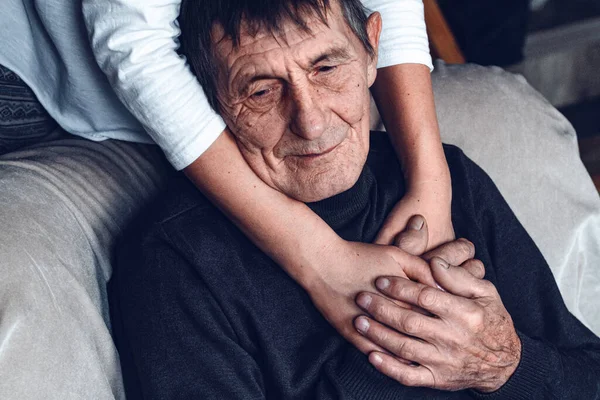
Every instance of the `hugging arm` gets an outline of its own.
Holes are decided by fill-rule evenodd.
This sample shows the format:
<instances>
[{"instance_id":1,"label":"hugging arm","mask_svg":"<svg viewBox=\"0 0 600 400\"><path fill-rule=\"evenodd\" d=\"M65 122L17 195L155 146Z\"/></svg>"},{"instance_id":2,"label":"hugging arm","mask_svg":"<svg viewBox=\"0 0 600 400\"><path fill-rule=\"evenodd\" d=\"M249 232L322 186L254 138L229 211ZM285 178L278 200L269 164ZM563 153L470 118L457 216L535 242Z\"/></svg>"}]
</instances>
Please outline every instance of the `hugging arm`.
<instances>
[{"instance_id":1,"label":"hugging arm","mask_svg":"<svg viewBox=\"0 0 600 400\"><path fill-rule=\"evenodd\" d=\"M441 142L436 114L430 73L427 66L419 64L403 64L384 68L378 70L378 78L372 89L373 95L384 121L392 143L400 159L408 191L392 211L377 237L376 242L382 244L390 244L398 232L397 227L404 226L411 215L422 214L430 223L428 248L434 248L452 239L454 235L450 213L452 195L450 175Z\"/></svg>"},{"instance_id":2,"label":"hugging arm","mask_svg":"<svg viewBox=\"0 0 600 400\"><path fill-rule=\"evenodd\" d=\"M351 316L359 311L348 301L357 291L371 287L372 279L360 272L370 265L378 265L381 273L397 274L402 268L397 261L397 249L371 246L347 242L338 237L331 228L306 206L279 193L262 182L247 165L230 133L219 116L212 112L201 89L182 58L177 55L175 38L180 33L175 23L179 12L180 0L83 0L83 11L96 58L122 101L143 125L177 169L185 168L186 175L258 245L307 290L322 313L334 324L335 328L364 351L367 347L358 343L350 319L338 320L329 310L343 309ZM405 173L410 176L428 162L419 158L433 147L432 154L437 154L437 130L429 128L437 125L433 111L427 111L427 135L411 120L392 117L397 113L412 114L420 106L433 107L429 86L418 92L404 92L395 84L399 104L407 110L392 108L383 114L392 136L405 135L403 141L409 143L422 143L420 157L405 160ZM448 232L449 183L443 179L432 184L445 196L430 196L427 202L418 197L432 192L424 191L400 209L386 226L386 237L390 238L400 231L409 216L418 212L430 217L429 223L431 232ZM411 6L408 14L422 49L397 62L430 62L422 17L422 4L420 0L403 1L373 0L366 5L377 10L380 3L386 6L385 14ZM393 52L401 51L404 31L386 33L389 42L401 43L398 48L392 47ZM395 66L388 66L396 77L412 72ZM441 169L440 176L444 175L445 165L436 162L433 169ZM390 78L383 74L379 81L383 87ZM411 98L425 98L424 103L407 101ZM417 204L428 204L425 208L411 210ZM395 60L388 54L388 63ZM334 279L343 275L347 280ZM431 214L444 216L435 219Z\"/></svg>"},{"instance_id":3,"label":"hugging arm","mask_svg":"<svg viewBox=\"0 0 600 400\"><path fill-rule=\"evenodd\" d=\"M380 40L378 64L378 78L372 88L372 93L389 135L403 167L404 177L408 186L408 192L391 213L375 241L381 244L390 244L398 231L412 215L422 214L429 223L429 248L433 248L454 238L450 216L451 194L450 176L442 147L435 107L430 73L432 68L426 31L423 4L421 0L399 2L395 0L363 0L365 7L380 12L383 20L383 30Z\"/></svg>"}]
</instances>

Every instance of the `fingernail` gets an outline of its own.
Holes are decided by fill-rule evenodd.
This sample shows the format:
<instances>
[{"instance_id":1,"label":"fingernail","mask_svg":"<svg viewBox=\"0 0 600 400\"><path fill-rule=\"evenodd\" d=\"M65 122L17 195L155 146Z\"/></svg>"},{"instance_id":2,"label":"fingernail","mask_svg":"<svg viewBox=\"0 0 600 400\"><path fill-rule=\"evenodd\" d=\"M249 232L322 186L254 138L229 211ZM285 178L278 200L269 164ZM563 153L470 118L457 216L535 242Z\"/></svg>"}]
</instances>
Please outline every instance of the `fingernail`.
<instances>
[{"instance_id":1,"label":"fingernail","mask_svg":"<svg viewBox=\"0 0 600 400\"><path fill-rule=\"evenodd\" d=\"M449 264L444 260L440 258L437 259L437 264L445 269L449 269Z\"/></svg>"},{"instance_id":2,"label":"fingernail","mask_svg":"<svg viewBox=\"0 0 600 400\"><path fill-rule=\"evenodd\" d=\"M445 292L445 288L444 290L439 284L436 284L436 287L441 291Z\"/></svg>"},{"instance_id":3,"label":"fingernail","mask_svg":"<svg viewBox=\"0 0 600 400\"><path fill-rule=\"evenodd\" d=\"M423 218L419 216L412 218L410 224L410 228L418 231L422 229L424 225L424 221L425 222Z\"/></svg>"},{"instance_id":4,"label":"fingernail","mask_svg":"<svg viewBox=\"0 0 600 400\"><path fill-rule=\"evenodd\" d=\"M383 360L381 356L377 354L373 354L370 358L371 361L373 365L378 366L383 362Z\"/></svg>"},{"instance_id":5,"label":"fingernail","mask_svg":"<svg viewBox=\"0 0 600 400\"><path fill-rule=\"evenodd\" d=\"M359 332L364 334L367 333L368 329L369 329L370 325L366 318L362 317L359 317L356 322L356 327Z\"/></svg>"},{"instance_id":6,"label":"fingernail","mask_svg":"<svg viewBox=\"0 0 600 400\"><path fill-rule=\"evenodd\" d=\"M390 286L390 282L389 279L385 278L380 278L376 280L376 287L381 290L385 290Z\"/></svg>"},{"instance_id":7,"label":"fingernail","mask_svg":"<svg viewBox=\"0 0 600 400\"><path fill-rule=\"evenodd\" d=\"M357 300L357 303L362 307L365 309L369 307L372 301L372 297L369 295L360 295Z\"/></svg>"}]
</instances>

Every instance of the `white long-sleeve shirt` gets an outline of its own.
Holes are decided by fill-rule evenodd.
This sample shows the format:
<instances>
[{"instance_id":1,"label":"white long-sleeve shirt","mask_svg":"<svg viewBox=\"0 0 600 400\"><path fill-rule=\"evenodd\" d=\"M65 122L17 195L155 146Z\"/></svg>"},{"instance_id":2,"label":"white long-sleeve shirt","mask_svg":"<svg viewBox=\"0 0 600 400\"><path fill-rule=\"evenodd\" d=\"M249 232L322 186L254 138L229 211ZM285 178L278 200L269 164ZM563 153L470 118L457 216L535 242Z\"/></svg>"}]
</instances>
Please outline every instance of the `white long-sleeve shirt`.
<instances>
[{"instance_id":1,"label":"white long-sleeve shirt","mask_svg":"<svg viewBox=\"0 0 600 400\"><path fill-rule=\"evenodd\" d=\"M0 63L16 72L32 89L52 117L68 132L96 141L112 139L158 144L175 168L183 169L200 156L214 141L225 128L223 120L211 109L201 88L182 57L176 53L179 29L176 23L181 0L6 0L0 19ZM379 67L405 63L419 63L432 67L425 27L422 0L363 0L365 7L383 14L383 30L380 45Z\"/></svg>"}]
</instances>

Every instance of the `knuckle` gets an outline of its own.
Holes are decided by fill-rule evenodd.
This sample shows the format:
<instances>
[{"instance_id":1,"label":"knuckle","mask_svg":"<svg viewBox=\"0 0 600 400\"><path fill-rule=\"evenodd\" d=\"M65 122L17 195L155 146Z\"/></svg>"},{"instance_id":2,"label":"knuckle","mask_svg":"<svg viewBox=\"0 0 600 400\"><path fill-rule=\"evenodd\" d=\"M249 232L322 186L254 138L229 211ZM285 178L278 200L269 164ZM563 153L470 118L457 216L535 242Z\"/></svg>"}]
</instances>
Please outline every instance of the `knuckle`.
<instances>
[{"instance_id":1,"label":"knuckle","mask_svg":"<svg viewBox=\"0 0 600 400\"><path fill-rule=\"evenodd\" d=\"M396 308L384 301L374 301L373 305L372 312L373 317L380 322L386 325L388 325L394 321L397 317Z\"/></svg>"},{"instance_id":2,"label":"knuckle","mask_svg":"<svg viewBox=\"0 0 600 400\"><path fill-rule=\"evenodd\" d=\"M412 387L420 386L419 385L419 380L414 376L410 374L404 374L406 375L402 375L398 381L405 386Z\"/></svg>"},{"instance_id":3,"label":"knuckle","mask_svg":"<svg viewBox=\"0 0 600 400\"><path fill-rule=\"evenodd\" d=\"M469 327L474 330L478 330L482 327L484 323L485 315L484 311L481 308L477 307L465 314L466 320Z\"/></svg>"},{"instance_id":4,"label":"knuckle","mask_svg":"<svg viewBox=\"0 0 600 400\"><path fill-rule=\"evenodd\" d=\"M430 386L431 383L427 377L420 373L415 369L411 370L408 371L406 379L411 383L405 385L407 386L419 387Z\"/></svg>"},{"instance_id":5,"label":"knuckle","mask_svg":"<svg viewBox=\"0 0 600 400\"><path fill-rule=\"evenodd\" d=\"M400 383L406 386L417 386L418 383L415 375L410 369L404 368L398 364L393 365L393 378L397 380Z\"/></svg>"},{"instance_id":6,"label":"knuckle","mask_svg":"<svg viewBox=\"0 0 600 400\"><path fill-rule=\"evenodd\" d=\"M481 282L481 286L482 290L485 294L490 296L494 296L498 294L496 287L489 281L488 280L484 280L482 281Z\"/></svg>"},{"instance_id":7,"label":"knuckle","mask_svg":"<svg viewBox=\"0 0 600 400\"><path fill-rule=\"evenodd\" d=\"M377 319L383 319L385 318L387 313L386 308L378 298L379 297L373 296L369 310L370 313Z\"/></svg>"},{"instance_id":8,"label":"knuckle","mask_svg":"<svg viewBox=\"0 0 600 400\"><path fill-rule=\"evenodd\" d=\"M475 248L473 244L473 243L466 239L462 238L457 241L460 245L460 251L464 256L468 258L472 258L474 256L475 252Z\"/></svg>"},{"instance_id":9,"label":"knuckle","mask_svg":"<svg viewBox=\"0 0 600 400\"><path fill-rule=\"evenodd\" d=\"M405 341L402 345L401 351L398 355L406 359L407 360L414 361L415 359L416 353L414 348L407 343Z\"/></svg>"},{"instance_id":10,"label":"knuckle","mask_svg":"<svg viewBox=\"0 0 600 400\"><path fill-rule=\"evenodd\" d=\"M420 290L417 300L419 305L423 308L427 308L435 305L438 299L438 294L436 290L430 287L425 287Z\"/></svg>"},{"instance_id":11,"label":"knuckle","mask_svg":"<svg viewBox=\"0 0 600 400\"><path fill-rule=\"evenodd\" d=\"M369 330L368 335L368 337L372 338L377 341L377 343L381 344L389 342L389 336L388 332L384 329L380 329L376 326L372 326Z\"/></svg>"},{"instance_id":12,"label":"knuckle","mask_svg":"<svg viewBox=\"0 0 600 400\"><path fill-rule=\"evenodd\" d=\"M388 289L388 293L394 298L398 300L402 300L406 299L410 297L410 290L405 284L405 279L397 279L392 278L390 281L390 285Z\"/></svg>"},{"instance_id":13,"label":"knuckle","mask_svg":"<svg viewBox=\"0 0 600 400\"><path fill-rule=\"evenodd\" d=\"M473 259L471 262L471 267L475 274L482 277L485 275L485 267L482 261L477 259Z\"/></svg>"},{"instance_id":14,"label":"knuckle","mask_svg":"<svg viewBox=\"0 0 600 400\"><path fill-rule=\"evenodd\" d=\"M397 237L396 242L396 246L400 249L404 251L410 252L410 250L413 250L416 246L415 239L414 237L407 233L402 233Z\"/></svg>"},{"instance_id":15,"label":"knuckle","mask_svg":"<svg viewBox=\"0 0 600 400\"><path fill-rule=\"evenodd\" d=\"M423 325L422 320L418 315L414 314L408 314L404 319L402 326L405 333L412 335L419 333L421 330Z\"/></svg>"}]
</instances>

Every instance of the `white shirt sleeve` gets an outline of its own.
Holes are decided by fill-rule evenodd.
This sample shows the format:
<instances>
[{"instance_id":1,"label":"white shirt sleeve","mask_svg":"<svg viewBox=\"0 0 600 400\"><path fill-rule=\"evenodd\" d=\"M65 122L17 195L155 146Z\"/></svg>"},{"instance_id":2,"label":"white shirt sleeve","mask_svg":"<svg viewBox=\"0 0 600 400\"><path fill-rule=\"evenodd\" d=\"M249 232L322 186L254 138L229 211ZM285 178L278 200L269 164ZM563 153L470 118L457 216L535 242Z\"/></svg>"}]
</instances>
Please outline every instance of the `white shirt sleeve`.
<instances>
[{"instance_id":1,"label":"white shirt sleeve","mask_svg":"<svg viewBox=\"0 0 600 400\"><path fill-rule=\"evenodd\" d=\"M118 97L141 123L155 142L159 145L172 165L179 170L185 168L200 156L216 139L225 128L225 123L211 108L199 84L183 58L177 54L177 41L180 31L176 21L179 14L180 0L82 0L84 17L94 53L100 67L108 77ZM432 67L425 28L422 0L363 0L364 5L372 11L379 11L383 17L383 27L378 68L403 63L420 63Z\"/></svg>"},{"instance_id":2,"label":"white shirt sleeve","mask_svg":"<svg viewBox=\"0 0 600 400\"><path fill-rule=\"evenodd\" d=\"M379 50L378 68L407 63L413 63L427 65L432 72L433 68L424 16L424 6L422 0L362 0L364 6L371 11L378 11L382 16L383 24Z\"/></svg>"},{"instance_id":3,"label":"white shirt sleeve","mask_svg":"<svg viewBox=\"0 0 600 400\"><path fill-rule=\"evenodd\" d=\"M121 101L141 123L157 145L161 147L170 163L178 170L185 168L200 156L217 138L225 128L225 123L211 108L202 89L183 58L175 52L178 46L176 39L180 33L176 20L179 14L180 0L83 0L83 12L95 57Z\"/></svg>"}]
</instances>

